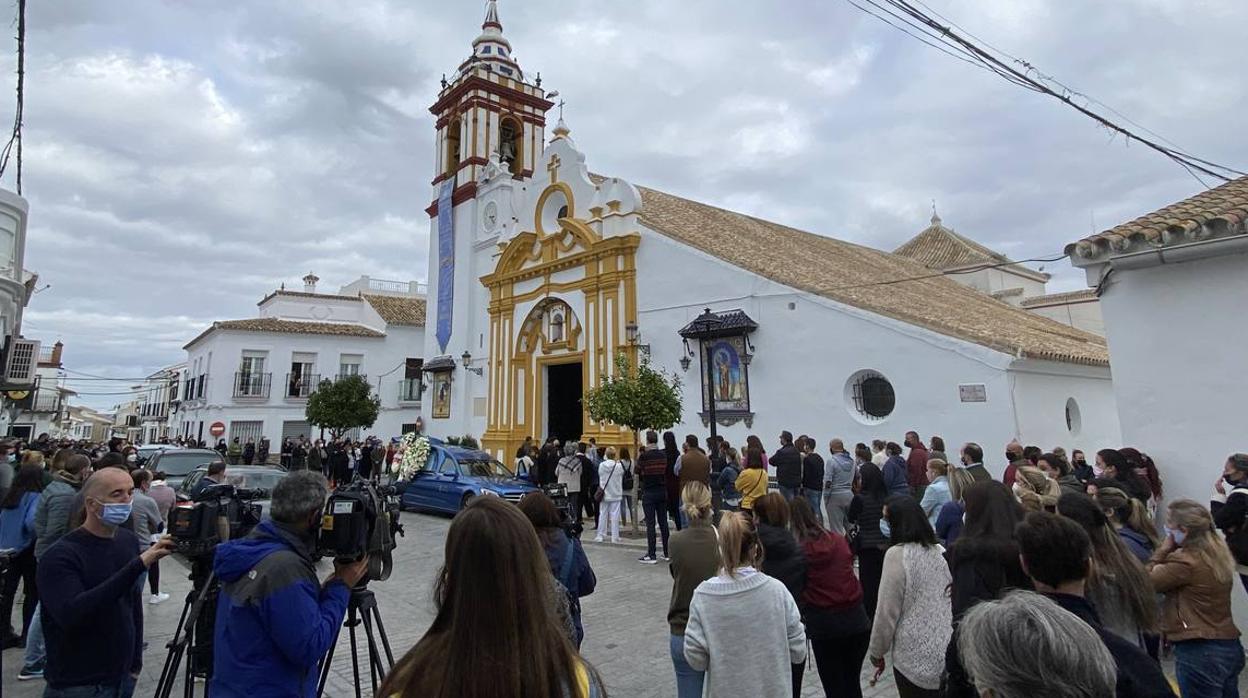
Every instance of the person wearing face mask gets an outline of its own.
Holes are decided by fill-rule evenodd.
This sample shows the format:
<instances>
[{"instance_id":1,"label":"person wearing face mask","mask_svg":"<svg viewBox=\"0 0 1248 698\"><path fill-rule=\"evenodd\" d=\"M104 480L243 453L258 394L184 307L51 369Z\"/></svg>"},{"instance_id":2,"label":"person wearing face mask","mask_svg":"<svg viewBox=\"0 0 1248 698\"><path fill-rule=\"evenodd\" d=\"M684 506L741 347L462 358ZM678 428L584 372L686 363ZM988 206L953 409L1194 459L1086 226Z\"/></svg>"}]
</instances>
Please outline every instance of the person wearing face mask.
<instances>
[{"instance_id":1,"label":"person wearing face mask","mask_svg":"<svg viewBox=\"0 0 1248 698\"><path fill-rule=\"evenodd\" d=\"M209 693L216 698L251 696L310 696L316 694L318 663L335 639L345 613L351 589L364 577L368 566L367 556L357 562L335 563L334 571L323 584L317 580L312 554L330 488L322 474L305 470L289 474L273 488L269 515L247 537L218 545L213 567L222 584L218 602L214 638L214 668Z\"/></svg>"},{"instance_id":2,"label":"person wearing face mask","mask_svg":"<svg viewBox=\"0 0 1248 698\"><path fill-rule=\"evenodd\" d=\"M1238 695L1238 677L1245 664L1244 652L1239 639L1240 633L1232 619L1231 604L1235 562L1228 547L1214 531L1214 521L1209 511L1194 500L1180 499L1168 504L1165 521L1166 539L1156 550L1146 566L1153 589L1163 596L1161 629L1173 646L1176 663L1176 678L1183 698L1221 697Z\"/></svg>"},{"instance_id":3,"label":"person wearing face mask","mask_svg":"<svg viewBox=\"0 0 1248 698\"><path fill-rule=\"evenodd\" d=\"M123 469L105 468L91 476L82 489L85 519L80 527L64 535L57 544L44 553L38 564L38 585L47 657L44 675L48 685L44 697L55 698L82 695L86 687L94 687L93 697L125 698L131 696L142 665L143 619L139 578L151 564L172 552L172 541L166 537L140 554L138 536L119 526L131 516L132 477Z\"/></svg>"},{"instance_id":4,"label":"person wearing face mask","mask_svg":"<svg viewBox=\"0 0 1248 698\"><path fill-rule=\"evenodd\" d=\"M1071 462L1072 472L1079 481L1084 484L1097 477L1092 467L1088 465L1084 452L1076 449L1072 451Z\"/></svg>"},{"instance_id":5,"label":"person wearing face mask","mask_svg":"<svg viewBox=\"0 0 1248 698\"><path fill-rule=\"evenodd\" d=\"M1215 526L1222 531L1236 562L1237 571L1244 587L1248 590L1248 453L1234 453L1225 462L1223 475L1215 484L1215 492L1210 505Z\"/></svg>"}]
</instances>

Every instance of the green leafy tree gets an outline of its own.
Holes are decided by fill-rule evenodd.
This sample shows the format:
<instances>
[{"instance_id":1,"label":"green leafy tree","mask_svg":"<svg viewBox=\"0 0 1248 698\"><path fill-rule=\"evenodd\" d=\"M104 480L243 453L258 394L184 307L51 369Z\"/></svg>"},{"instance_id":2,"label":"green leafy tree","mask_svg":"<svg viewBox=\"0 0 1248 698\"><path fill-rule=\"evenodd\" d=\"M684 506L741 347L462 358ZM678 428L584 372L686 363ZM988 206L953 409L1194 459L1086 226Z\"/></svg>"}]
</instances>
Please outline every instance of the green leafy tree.
<instances>
[{"instance_id":1,"label":"green leafy tree","mask_svg":"<svg viewBox=\"0 0 1248 698\"><path fill-rule=\"evenodd\" d=\"M634 433L634 453L640 432L647 429L663 430L670 428L680 421L682 416L681 383L679 377L652 368L646 358L634 367L625 353L619 353L615 359L615 375L604 379L599 386L588 391L584 399L584 404L591 418L599 422L608 422L627 427Z\"/></svg>"},{"instance_id":2,"label":"green leafy tree","mask_svg":"<svg viewBox=\"0 0 1248 698\"><path fill-rule=\"evenodd\" d=\"M315 392L310 395L306 407L306 419L310 424L329 431L332 438L336 439L349 430L357 428L370 429L377 420L380 408L380 399L372 394L371 386L363 376L353 375L333 381L327 379L322 381Z\"/></svg>"}]
</instances>

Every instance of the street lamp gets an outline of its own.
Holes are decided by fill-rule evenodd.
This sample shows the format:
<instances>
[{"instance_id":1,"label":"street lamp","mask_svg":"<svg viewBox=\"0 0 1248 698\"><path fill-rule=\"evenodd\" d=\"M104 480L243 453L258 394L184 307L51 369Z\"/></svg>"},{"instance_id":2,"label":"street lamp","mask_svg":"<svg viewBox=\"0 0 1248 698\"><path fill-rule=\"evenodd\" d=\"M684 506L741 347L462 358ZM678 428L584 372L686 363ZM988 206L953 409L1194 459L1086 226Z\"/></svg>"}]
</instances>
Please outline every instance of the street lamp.
<instances>
[{"instance_id":1,"label":"street lamp","mask_svg":"<svg viewBox=\"0 0 1248 698\"><path fill-rule=\"evenodd\" d=\"M472 367L472 355L466 350L461 356L462 363L465 370L473 372L478 376L483 376L483 367Z\"/></svg>"},{"instance_id":2,"label":"street lamp","mask_svg":"<svg viewBox=\"0 0 1248 698\"><path fill-rule=\"evenodd\" d=\"M636 345L640 340L640 333L638 324L634 321L631 321L626 324L626 340L629 345Z\"/></svg>"}]
</instances>

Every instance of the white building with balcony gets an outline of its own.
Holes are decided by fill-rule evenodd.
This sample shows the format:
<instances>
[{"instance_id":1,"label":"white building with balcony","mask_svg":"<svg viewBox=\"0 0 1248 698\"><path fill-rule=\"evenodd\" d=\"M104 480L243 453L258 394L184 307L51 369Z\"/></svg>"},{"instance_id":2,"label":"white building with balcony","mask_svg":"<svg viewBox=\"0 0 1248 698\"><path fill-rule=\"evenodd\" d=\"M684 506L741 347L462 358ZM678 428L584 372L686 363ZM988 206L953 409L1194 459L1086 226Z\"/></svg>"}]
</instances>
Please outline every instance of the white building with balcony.
<instances>
[{"instance_id":1,"label":"white building with balcony","mask_svg":"<svg viewBox=\"0 0 1248 698\"><path fill-rule=\"evenodd\" d=\"M30 441L45 433L56 438L63 435L67 426L68 400L77 393L65 386L66 376L62 363L64 344L59 341L49 347L42 348L38 356L34 385L28 390L9 390L6 395L17 406L8 431L12 437Z\"/></svg>"},{"instance_id":2,"label":"white building with balcony","mask_svg":"<svg viewBox=\"0 0 1248 698\"><path fill-rule=\"evenodd\" d=\"M317 276L308 274L303 291L277 290L260 300L257 317L216 322L186 345L187 359L182 369L168 434L214 443L213 427L218 424L226 440L267 437L275 454L284 438L319 437L321 432L305 421L306 400L322 381L349 375L365 375L382 404L376 424L361 434L388 438L414 429L421 414L422 353L426 309L424 285L413 282L393 282L362 277L333 295L316 291Z\"/></svg>"},{"instance_id":3,"label":"white building with balcony","mask_svg":"<svg viewBox=\"0 0 1248 698\"><path fill-rule=\"evenodd\" d=\"M161 369L148 376L143 383L133 388L138 406L138 418L141 443L156 443L171 436L170 427L170 419L174 406L179 404L179 396L183 381L182 376L186 366L185 361Z\"/></svg>"}]
</instances>

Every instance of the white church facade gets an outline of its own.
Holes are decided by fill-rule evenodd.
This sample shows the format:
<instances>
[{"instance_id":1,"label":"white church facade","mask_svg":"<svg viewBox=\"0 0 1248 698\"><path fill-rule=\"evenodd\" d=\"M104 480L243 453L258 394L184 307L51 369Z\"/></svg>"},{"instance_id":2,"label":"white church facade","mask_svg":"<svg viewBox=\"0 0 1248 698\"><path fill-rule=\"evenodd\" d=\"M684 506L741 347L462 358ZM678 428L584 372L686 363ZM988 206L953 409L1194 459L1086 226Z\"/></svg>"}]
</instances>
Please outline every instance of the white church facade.
<instances>
[{"instance_id":1,"label":"white church facade","mask_svg":"<svg viewBox=\"0 0 1248 698\"><path fill-rule=\"evenodd\" d=\"M595 423L582 411L581 396L614 371L613 358L621 353L682 378L684 411L676 432L707 435L712 399L720 434L736 445L755 433L771 448L781 430L849 441L899 440L907 430L944 437L951 451L964 441L979 441L991 455L1012 438L1043 446L1091 449L1120 445L1120 435L1104 339L1013 306L946 277L930 278L930 270L911 259L773 223L593 173L561 118L546 142L546 113L554 106L538 80L529 80L514 61L493 1L472 52L435 102L438 161L430 213L429 323L425 336L426 426L433 436L473 435L504 462L525 437L596 438L599 444L632 444L632 435L613 425ZM709 308L721 324L706 353L680 333Z\"/></svg>"}]
</instances>

